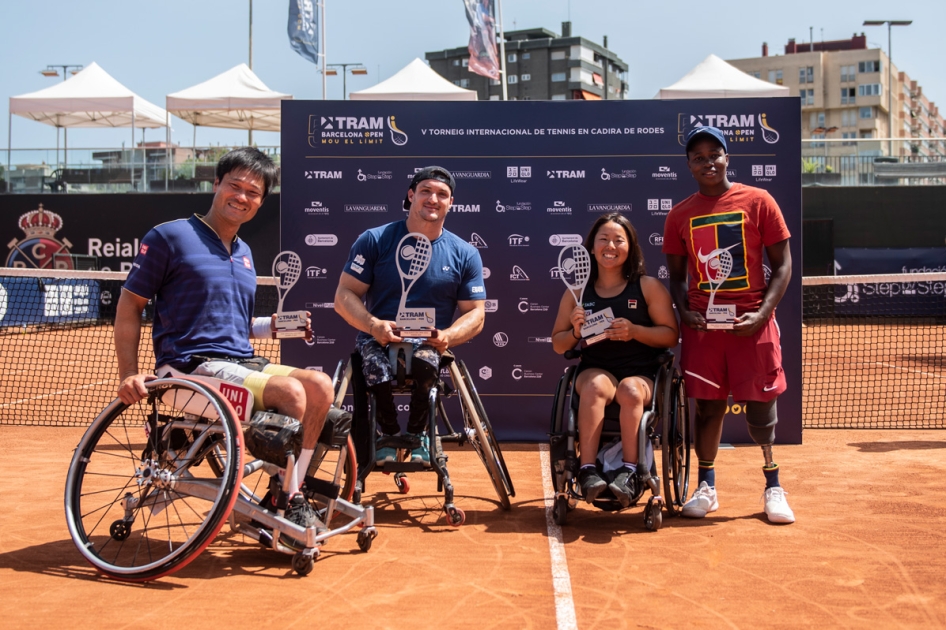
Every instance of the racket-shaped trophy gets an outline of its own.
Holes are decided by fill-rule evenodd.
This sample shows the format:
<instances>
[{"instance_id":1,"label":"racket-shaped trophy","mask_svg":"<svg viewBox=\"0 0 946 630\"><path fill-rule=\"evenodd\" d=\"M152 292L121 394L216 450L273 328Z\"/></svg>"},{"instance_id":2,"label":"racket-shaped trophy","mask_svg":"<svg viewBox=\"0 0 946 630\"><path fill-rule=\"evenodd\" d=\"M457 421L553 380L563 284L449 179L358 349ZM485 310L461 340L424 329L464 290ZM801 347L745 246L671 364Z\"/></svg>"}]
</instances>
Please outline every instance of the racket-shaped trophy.
<instances>
[{"instance_id":1,"label":"racket-shaped trophy","mask_svg":"<svg viewBox=\"0 0 946 630\"><path fill-rule=\"evenodd\" d=\"M706 324L707 330L732 330L736 317L736 309L734 304L719 305L715 303L716 292L729 277L733 268L733 257L729 250L740 244L737 243L726 248L717 248L705 256L699 251L698 256L700 263L704 265L704 273L710 288L709 300L706 315Z\"/></svg>"},{"instance_id":2,"label":"racket-shaped trophy","mask_svg":"<svg viewBox=\"0 0 946 630\"><path fill-rule=\"evenodd\" d=\"M399 242L396 252L396 264L401 281L402 293L396 317L396 327L393 332L400 337L427 338L436 336L435 318L436 312L434 308L407 307L408 296L415 283L426 271L430 262L432 249L429 239L424 235L412 232L404 236Z\"/></svg>"},{"instance_id":3,"label":"racket-shaped trophy","mask_svg":"<svg viewBox=\"0 0 946 630\"><path fill-rule=\"evenodd\" d=\"M566 246L560 251L558 261L560 276L567 288L572 293L577 306L581 306L581 298L590 276L591 262L590 256L584 246L580 244ZM582 337L588 345L592 344L604 339L603 330L609 326L613 316L611 309L607 308L602 311L591 313L586 312L586 321L581 330Z\"/></svg>"},{"instance_id":4,"label":"racket-shaped trophy","mask_svg":"<svg viewBox=\"0 0 946 630\"><path fill-rule=\"evenodd\" d=\"M289 338L302 338L306 337L307 321L307 315L305 311L296 311L284 312L283 307L286 296L298 280L301 274L302 267L301 258L293 251L283 251L278 254L273 263L272 272L277 281L277 289L278 299L274 337L278 339Z\"/></svg>"}]
</instances>

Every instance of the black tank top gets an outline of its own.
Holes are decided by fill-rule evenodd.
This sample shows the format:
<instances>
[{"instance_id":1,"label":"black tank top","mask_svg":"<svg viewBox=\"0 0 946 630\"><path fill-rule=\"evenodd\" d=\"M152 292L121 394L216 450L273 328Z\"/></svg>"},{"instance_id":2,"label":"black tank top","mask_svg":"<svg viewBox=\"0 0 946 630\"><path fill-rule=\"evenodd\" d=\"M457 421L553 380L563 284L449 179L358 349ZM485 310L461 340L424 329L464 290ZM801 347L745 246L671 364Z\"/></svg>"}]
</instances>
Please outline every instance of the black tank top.
<instances>
[{"instance_id":1,"label":"black tank top","mask_svg":"<svg viewBox=\"0 0 946 630\"><path fill-rule=\"evenodd\" d=\"M581 360L582 367L596 367L612 372L647 374L656 370L658 364L657 358L665 349L651 347L636 340L626 341L604 340L582 349ZM583 308L595 312L611 307L615 318L625 318L635 325L654 326L638 279L633 282L628 282L624 290L616 297L604 298L598 296L593 285L589 284L583 292Z\"/></svg>"}]
</instances>

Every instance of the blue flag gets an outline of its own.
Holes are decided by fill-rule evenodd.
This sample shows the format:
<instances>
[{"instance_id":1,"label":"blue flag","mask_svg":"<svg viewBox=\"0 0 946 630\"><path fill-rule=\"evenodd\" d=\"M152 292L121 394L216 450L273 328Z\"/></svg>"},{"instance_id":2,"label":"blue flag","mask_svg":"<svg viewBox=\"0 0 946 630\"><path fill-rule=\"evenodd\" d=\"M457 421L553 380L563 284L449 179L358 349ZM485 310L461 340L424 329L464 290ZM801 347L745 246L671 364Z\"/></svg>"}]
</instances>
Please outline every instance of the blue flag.
<instances>
[{"instance_id":1,"label":"blue flag","mask_svg":"<svg viewBox=\"0 0 946 630\"><path fill-rule=\"evenodd\" d=\"M318 32L318 16L316 9L315 0L289 0L288 34L291 46L298 54L317 65L320 63Z\"/></svg>"}]
</instances>

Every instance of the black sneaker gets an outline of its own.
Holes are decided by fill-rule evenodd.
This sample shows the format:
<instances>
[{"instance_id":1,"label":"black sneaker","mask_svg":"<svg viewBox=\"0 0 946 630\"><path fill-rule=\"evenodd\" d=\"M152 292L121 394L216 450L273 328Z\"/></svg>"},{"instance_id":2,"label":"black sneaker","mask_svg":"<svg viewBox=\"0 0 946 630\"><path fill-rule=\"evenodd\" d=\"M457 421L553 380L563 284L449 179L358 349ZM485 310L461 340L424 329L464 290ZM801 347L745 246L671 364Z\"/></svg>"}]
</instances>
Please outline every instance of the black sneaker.
<instances>
[{"instance_id":1,"label":"black sneaker","mask_svg":"<svg viewBox=\"0 0 946 630\"><path fill-rule=\"evenodd\" d=\"M584 499L589 503L593 502L608 485L599 475L596 469L592 467L580 469L578 475L578 483L581 489Z\"/></svg>"},{"instance_id":2,"label":"black sneaker","mask_svg":"<svg viewBox=\"0 0 946 630\"><path fill-rule=\"evenodd\" d=\"M617 472L613 480L608 486L619 502L625 509L635 503L640 496L641 492L639 480L637 473L626 466L622 466Z\"/></svg>"},{"instance_id":3,"label":"black sneaker","mask_svg":"<svg viewBox=\"0 0 946 630\"><path fill-rule=\"evenodd\" d=\"M285 518L292 523L305 528L315 526L320 533L325 530L325 526L319 519L306 498L301 494L296 494L291 498L287 507L284 513ZM300 549L305 547L304 541L301 542L283 534L280 541L288 547Z\"/></svg>"}]
</instances>

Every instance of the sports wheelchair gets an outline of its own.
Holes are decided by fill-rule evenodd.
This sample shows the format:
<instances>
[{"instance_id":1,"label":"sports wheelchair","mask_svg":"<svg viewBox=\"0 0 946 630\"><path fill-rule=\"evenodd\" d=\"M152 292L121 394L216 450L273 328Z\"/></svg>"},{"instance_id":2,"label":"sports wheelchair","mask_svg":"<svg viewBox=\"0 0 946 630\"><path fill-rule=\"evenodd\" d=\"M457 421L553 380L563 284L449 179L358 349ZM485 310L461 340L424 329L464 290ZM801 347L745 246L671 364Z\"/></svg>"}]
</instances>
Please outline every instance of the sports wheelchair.
<instances>
[{"instance_id":1,"label":"sports wheelchair","mask_svg":"<svg viewBox=\"0 0 946 630\"><path fill-rule=\"evenodd\" d=\"M470 444L483 462L503 509L510 509L510 499L515 493L499 444L466 365L449 351L442 355L440 366L441 376L429 392L430 409L427 432L431 457L430 464L410 461L411 451L419 446L418 440L405 436L388 436L382 438L381 446L397 449L396 461L380 464L375 461L378 436L374 395L368 389L363 375L361 355L356 350L347 362L340 362L337 369L335 406L341 408L349 383L352 389L353 431L358 458L356 501L364 490L366 477L374 470L394 475L394 482L401 493L409 493L410 485L406 472L434 471L438 477L438 490L444 493L444 512L449 526L458 527L465 522L465 512L454 505L454 490L447 468L448 458L443 449L443 443ZM388 356L396 375L392 388L396 396L409 394L412 388L411 365L414 349L412 344L403 342L388 344ZM458 396L464 426L455 429L446 412L443 398ZM444 371L448 372L452 387L442 380ZM440 432L441 422L446 431Z\"/></svg>"},{"instance_id":2,"label":"sports wheelchair","mask_svg":"<svg viewBox=\"0 0 946 630\"><path fill-rule=\"evenodd\" d=\"M689 405L682 376L673 365L674 354L668 350L660 355L651 404L644 410L638 435L638 475L641 489L650 489L651 495L644 511L645 528L652 531L658 530L662 523L662 509L672 516L679 512L687 497L690 460L690 442ZM555 493L553 516L557 524L565 525L568 511L573 510L582 497L577 481L579 467L577 429L578 396L575 392L577 365L570 365L561 378L553 402L550 433L550 456L552 480ZM605 407L605 420L599 447L621 436L619 422L620 405L613 403ZM607 511L624 509L608 488L594 502L595 507ZM661 479L656 473L656 465L648 452L648 445L661 452L663 492L661 494ZM578 358L581 350L572 350L565 353L566 359Z\"/></svg>"},{"instance_id":3,"label":"sports wheelchair","mask_svg":"<svg viewBox=\"0 0 946 630\"><path fill-rule=\"evenodd\" d=\"M248 389L219 379L171 372L169 376L147 382L148 397L130 406L116 399L96 417L76 448L66 479L65 510L70 535L84 558L105 575L124 581L146 581L166 576L186 566L209 545L227 521L232 529L278 552L293 555L292 567L300 576L311 572L324 540L357 529L357 545L363 551L368 551L376 534L373 507L353 503L356 458L350 434L350 414L336 409L330 410L301 491L326 527L303 527L286 519L285 510L295 459L290 449L280 464L253 458L245 449L244 430L251 419L254 397ZM277 498L266 502L270 509L263 508L263 496Z\"/></svg>"}]
</instances>

